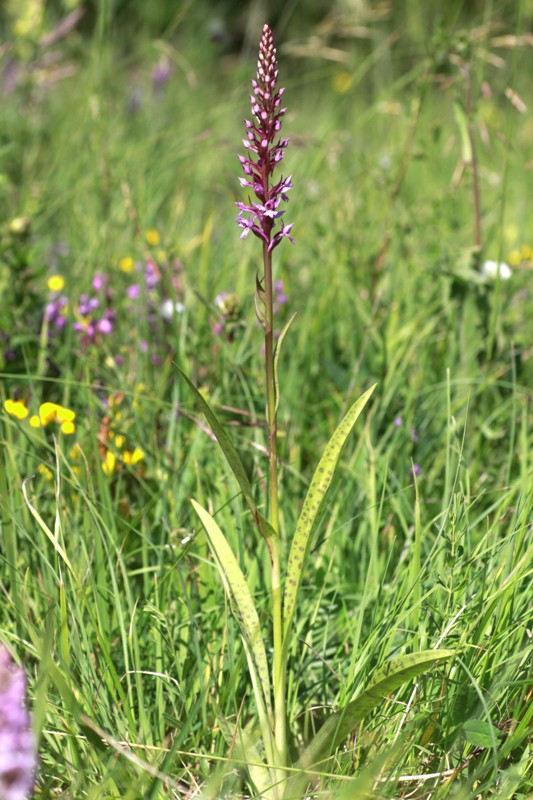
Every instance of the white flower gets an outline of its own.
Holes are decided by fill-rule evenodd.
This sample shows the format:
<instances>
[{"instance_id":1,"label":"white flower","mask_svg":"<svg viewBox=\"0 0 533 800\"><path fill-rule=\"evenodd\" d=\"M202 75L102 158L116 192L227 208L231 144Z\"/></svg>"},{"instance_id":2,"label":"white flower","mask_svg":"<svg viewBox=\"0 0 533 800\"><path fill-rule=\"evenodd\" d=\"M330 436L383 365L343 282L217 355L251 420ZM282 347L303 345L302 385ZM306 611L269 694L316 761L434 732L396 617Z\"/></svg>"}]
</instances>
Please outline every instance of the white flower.
<instances>
[{"instance_id":1,"label":"white flower","mask_svg":"<svg viewBox=\"0 0 533 800\"><path fill-rule=\"evenodd\" d=\"M174 302L170 299L165 299L160 308L160 312L162 317L166 320L171 320L175 314L181 314L185 309L184 305L179 302Z\"/></svg>"},{"instance_id":2,"label":"white flower","mask_svg":"<svg viewBox=\"0 0 533 800\"><path fill-rule=\"evenodd\" d=\"M499 263L492 260L487 260L482 264L481 273L486 280L496 280L498 274L501 280L506 280L510 279L512 272L511 268L506 263L502 262Z\"/></svg>"}]
</instances>

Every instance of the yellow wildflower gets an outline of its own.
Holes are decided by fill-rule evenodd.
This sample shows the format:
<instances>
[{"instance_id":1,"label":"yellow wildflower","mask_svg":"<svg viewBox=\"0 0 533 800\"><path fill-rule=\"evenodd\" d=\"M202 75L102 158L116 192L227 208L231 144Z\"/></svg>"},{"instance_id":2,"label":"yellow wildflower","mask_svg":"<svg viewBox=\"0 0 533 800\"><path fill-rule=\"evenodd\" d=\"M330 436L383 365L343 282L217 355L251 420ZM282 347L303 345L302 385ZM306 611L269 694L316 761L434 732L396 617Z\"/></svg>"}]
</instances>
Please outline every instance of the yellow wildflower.
<instances>
[{"instance_id":1,"label":"yellow wildflower","mask_svg":"<svg viewBox=\"0 0 533 800\"><path fill-rule=\"evenodd\" d=\"M520 252L523 261L529 261L533 260L533 248L528 246L529 245L523 245Z\"/></svg>"},{"instance_id":2,"label":"yellow wildflower","mask_svg":"<svg viewBox=\"0 0 533 800\"><path fill-rule=\"evenodd\" d=\"M119 434L120 435L116 435L114 439L116 448L120 449L122 448L124 444L125 438L124 436Z\"/></svg>"},{"instance_id":3,"label":"yellow wildflower","mask_svg":"<svg viewBox=\"0 0 533 800\"><path fill-rule=\"evenodd\" d=\"M521 251L517 249L514 249L508 253L508 261L511 266L516 266L521 263L522 259Z\"/></svg>"},{"instance_id":4,"label":"yellow wildflower","mask_svg":"<svg viewBox=\"0 0 533 800\"><path fill-rule=\"evenodd\" d=\"M4 403L4 410L10 415L20 420L25 419L28 415L29 411L23 402L19 401L14 401L8 398Z\"/></svg>"},{"instance_id":5,"label":"yellow wildflower","mask_svg":"<svg viewBox=\"0 0 533 800\"><path fill-rule=\"evenodd\" d=\"M40 419L38 415L32 415L29 420L29 423L31 427L36 428L36 429L41 427L41 423Z\"/></svg>"},{"instance_id":6,"label":"yellow wildflower","mask_svg":"<svg viewBox=\"0 0 533 800\"><path fill-rule=\"evenodd\" d=\"M65 281L62 275L53 275L48 279L47 283L48 289L52 292L61 292L65 285Z\"/></svg>"},{"instance_id":7,"label":"yellow wildflower","mask_svg":"<svg viewBox=\"0 0 533 800\"><path fill-rule=\"evenodd\" d=\"M161 239L160 235L158 231L154 229L148 229L145 234L146 242L151 246L156 246L160 244Z\"/></svg>"},{"instance_id":8,"label":"yellow wildflower","mask_svg":"<svg viewBox=\"0 0 533 800\"><path fill-rule=\"evenodd\" d=\"M64 421L61 425L61 431L66 435L70 435L74 433L75 431L75 426L73 422L71 421Z\"/></svg>"},{"instance_id":9,"label":"yellow wildflower","mask_svg":"<svg viewBox=\"0 0 533 800\"><path fill-rule=\"evenodd\" d=\"M38 468L38 471L46 480L51 481L53 480L53 474L51 470L45 465L44 464L40 464Z\"/></svg>"},{"instance_id":10,"label":"yellow wildflower","mask_svg":"<svg viewBox=\"0 0 533 800\"><path fill-rule=\"evenodd\" d=\"M77 460L80 456L81 454L81 450L80 446L77 442L71 449L69 452L69 458L73 460Z\"/></svg>"},{"instance_id":11,"label":"yellow wildflower","mask_svg":"<svg viewBox=\"0 0 533 800\"><path fill-rule=\"evenodd\" d=\"M14 234L21 235L26 233L30 227L31 221L28 217L18 217L11 220L9 227L10 232Z\"/></svg>"},{"instance_id":12,"label":"yellow wildflower","mask_svg":"<svg viewBox=\"0 0 533 800\"><path fill-rule=\"evenodd\" d=\"M110 476L114 473L116 464L116 458L114 454L109 449L106 453L105 459L102 463L102 470L106 475Z\"/></svg>"},{"instance_id":13,"label":"yellow wildflower","mask_svg":"<svg viewBox=\"0 0 533 800\"><path fill-rule=\"evenodd\" d=\"M332 89L338 93L346 93L350 88L352 84L353 80L353 75L346 71L342 71L335 74L332 79Z\"/></svg>"},{"instance_id":14,"label":"yellow wildflower","mask_svg":"<svg viewBox=\"0 0 533 800\"><path fill-rule=\"evenodd\" d=\"M123 258L119 262L119 267L122 272L126 273L130 273L134 270L135 263L132 257L128 256Z\"/></svg>"},{"instance_id":15,"label":"yellow wildflower","mask_svg":"<svg viewBox=\"0 0 533 800\"><path fill-rule=\"evenodd\" d=\"M139 447L135 447L135 449L131 452L126 450L123 454L123 459L124 463L129 465L133 465L144 459L144 452Z\"/></svg>"},{"instance_id":16,"label":"yellow wildflower","mask_svg":"<svg viewBox=\"0 0 533 800\"><path fill-rule=\"evenodd\" d=\"M75 412L58 404L50 402L44 402L39 409L39 417L42 425L45 426L53 421L57 421L61 423L72 423L75 418Z\"/></svg>"}]
</instances>

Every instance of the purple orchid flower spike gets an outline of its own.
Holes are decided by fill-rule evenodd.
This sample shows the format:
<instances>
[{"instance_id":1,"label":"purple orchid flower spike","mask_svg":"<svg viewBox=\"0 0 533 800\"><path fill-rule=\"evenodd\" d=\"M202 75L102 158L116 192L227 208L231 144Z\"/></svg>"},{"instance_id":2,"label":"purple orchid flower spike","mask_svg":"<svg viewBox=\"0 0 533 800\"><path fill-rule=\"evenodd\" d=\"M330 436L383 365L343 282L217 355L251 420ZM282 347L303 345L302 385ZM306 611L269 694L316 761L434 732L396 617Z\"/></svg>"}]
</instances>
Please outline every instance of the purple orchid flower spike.
<instances>
[{"instance_id":1,"label":"purple orchid flower spike","mask_svg":"<svg viewBox=\"0 0 533 800\"><path fill-rule=\"evenodd\" d=\"M30 727L30 718L26 706L26 680L23 670L14 664L7 649L0 644L0 799L5 800L26 800L33 787L36 762L34 739Z\"/></svg>"},{"instance_id":2,"label":"purple orchid flower spike","mask_svg":"<svg viewBox=\"0 0 533 800\"><path fill-rule=\"evenodd\" d=\"M274 169L282 160L289 139L278 138L282 126L281 119L287 110L280 107L284 89L276 90L278 76L277 59L271 28L265 23L260 44L256 79L251 81L253 93L250 97L253 120L245 120L246 136L242 142L248 152L247 156L237 155L246 177L239 179L241 186L252 190L258 202L248 199L248 203L236 202L239 212L236 222L242 229L241 238L247 237L250 231L264 242L269 253L286 237L294 244L291 234L292 224L281 224L279 230L272 235L276 222L285 212L279 209L280 202L288 200L287 193L292 187L291 176L280 180L271 187L270 182Z\"/></svg>"}]
</instances>

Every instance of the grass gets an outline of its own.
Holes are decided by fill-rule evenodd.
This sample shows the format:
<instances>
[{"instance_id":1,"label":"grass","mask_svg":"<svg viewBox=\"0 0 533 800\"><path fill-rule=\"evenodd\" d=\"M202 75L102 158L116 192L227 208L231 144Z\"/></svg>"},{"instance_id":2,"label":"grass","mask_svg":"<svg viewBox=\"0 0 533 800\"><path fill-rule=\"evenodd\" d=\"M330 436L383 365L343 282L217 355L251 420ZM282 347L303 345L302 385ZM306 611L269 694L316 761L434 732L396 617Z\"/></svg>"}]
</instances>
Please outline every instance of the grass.
<instances>
[{"instance_id":1,"label":"grass","mask_svg":"<svg viewBox=\"0 0 533 800\"><path fill-rule=\"evenodd\" d=\"M192 40L161 95L151 96L148 73L156 53L147 41L126 57L114 39L88 42L74 76L49 89L22 87L5 101L0 167L3 217L2 330L17 359L3 363L1 399L19 397L34 411L49 399L76 410L76 434L68 438L2 414L0 637L26 665L41 759L36 797L93 798L246 797L242 776L228 751L217 720L252 720L254 713L241 641L189 498L212 510L238 556L266 625L267 558L238 488L173 361L192 376L228 426L261 498L267 465L260 330L252 310L257 249L238 240L232 202L239 197L236 161L251 65L201 54ZM353 81L345 92L334 91L344 70L317 59L304 65L279 50L287 93L287 167L295 176L289 212L297 242L280 248L277 269L289 301L278 313L280 324L295 310L298 314L285 342L280 365L281 524L286 549L318 457L349 403L375 380L379 386L348 443L317 532L297 611L297 632L287 679L294 751L391 656L439 646L461 650L455 660L391 695L324 771L317 797L526 798L531 792L532 469L531 250L507 282L480 283L476 273L484 259L507 260L509 251L533 244L528 208L528 175L533 157L530 113L518 114L504 94L509 84L531 107L530 68L525 51L486 47L501 62L470 55L477 95L474 124L482 205L483 251L477 253L471 175L458 172L462 145L452 106L464 92L456 64L436 74L434 62L400 38L396 45L353 48ZM84 350L70 324L50 340L40 331L49 275L61 273L71 310L98 270L108 275L116 317L114 333ZM147 318L147 293L132 315L126 293L134 278L118 269L120 258L146 259L149 253L162 267L157 299L179 299L185 309L170 320ZM214 299L223 290L237 294L233 313L224 315ZM120 453L138 446L145 456L137 465L120 462ZM28 235L9 232L12 217L31 218ZM118 456L114 474L105 475L101 462L108 450ZM143 96L136 114L127 111L133 83ZM144 240L146 229L158 230L162 243L153 248ZM492 88L479 97L482 79ZM223 318L223 335L212 333Z\"/></svg>"}]
</instances>

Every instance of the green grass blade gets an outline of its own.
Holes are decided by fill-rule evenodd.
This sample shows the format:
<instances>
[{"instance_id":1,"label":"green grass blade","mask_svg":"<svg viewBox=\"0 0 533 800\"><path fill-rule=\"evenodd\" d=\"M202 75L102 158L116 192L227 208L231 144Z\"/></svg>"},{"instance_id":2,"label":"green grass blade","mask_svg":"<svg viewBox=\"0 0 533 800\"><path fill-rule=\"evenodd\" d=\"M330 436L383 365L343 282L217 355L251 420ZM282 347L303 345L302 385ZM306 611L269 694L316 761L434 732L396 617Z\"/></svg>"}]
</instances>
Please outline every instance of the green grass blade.
<instances>
[{"instance_id":1,"label":"green grass blade","mask_svg":"<svg viewBox=\"0 0 533 800\"><path fill-rule=\"evenodd\" d=\"M57 512L56 519L55 532L53 532L45 522L43 518L30 500L27 484L29 479L25 479L22 484L22 491L27 507L41 529L45 534L52 544L57 554L64 563L75 580L76 574L68 557L60 541L60 531L57 525Z\"/></svg>"},{"instance_id":2,"label":"green grass blade","mask_svg":"<svg viewBox=\"0 0 533 800\"><path fill-rule=\"evenodd\" d=\"M260 515L256 506L251 485L239 455L226 431L209 405L193 383L183 371L177 366L178 371L190 388L199 404L206 419L213 432L230 468L234 474L248 506L259 529L268 543L271 537L276 535L269 523Z\"/></svg>"},{"instance_id":3,"label":"green grass blade","mask_svg":"<svg viewBox=\"0 0 533 800\"><path fill-rule=\"evenodd\" d=\"M284 650L287 650L291 624L293 619L298 591L301 582L304 565L307 555L312 529L322 502L331 483L335 469L343 447L352 428L375 389L375 383L351 407L335 431L327 445L318 465L305 499L296 528L290 551L285 583L283 610L284 616Z\"/></svg>"},{"instance_id":4,"label":"green grass blade","mask_svg":"<svg viewBox=\"0 0 533 800\"><path fill-rule=\"evenodd\" d=\"M472 150L472 144L470 139L468 119L466 111L462 103L456 101L454 104L454 115L460 134L462 149L462 158L465 164L471 164L473 155Z\"/></svg>"},{"instance_id":5,"label":"green grass blade","mask_svg":"<svg viewBox=\"0 0 533 800\"><path fill-rule=\"evenodd\" d=\"M442 649L422 651L398 657L391 660L378 670L366 690L354 700L347 704L344 709L333 714L325 723L308 746L298 761L297 766L305 770L321 759L333 754L335 750L346 738L360 721L379 704L382 699L398 688L404 683L426 671L437 662L451 658L456 651Z\"/></svg>"},{"instance_id":6,"label":"green grass blade","mask_svg":"<svg viewBox=\"0 0 533 800\"><path fill-rule=\"evenodd\" d=\"M271 695L268 665L265 649L261 633L259 618L253 599L241 569L227 541L215 520L207 511L194 500L190 500L207 534L208 541L217 563L223 582L250 656L250 664L254 671L257 684L260 689L258 701L271 718Z\"/></svg>"}]
</instances>

